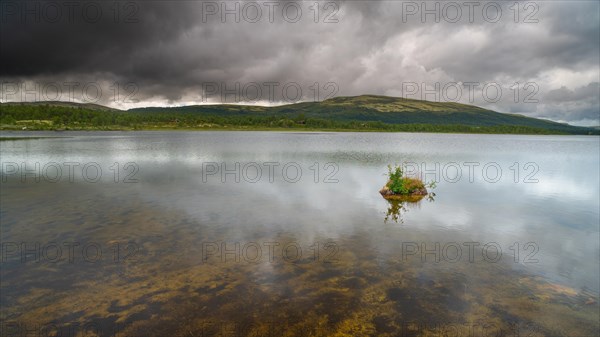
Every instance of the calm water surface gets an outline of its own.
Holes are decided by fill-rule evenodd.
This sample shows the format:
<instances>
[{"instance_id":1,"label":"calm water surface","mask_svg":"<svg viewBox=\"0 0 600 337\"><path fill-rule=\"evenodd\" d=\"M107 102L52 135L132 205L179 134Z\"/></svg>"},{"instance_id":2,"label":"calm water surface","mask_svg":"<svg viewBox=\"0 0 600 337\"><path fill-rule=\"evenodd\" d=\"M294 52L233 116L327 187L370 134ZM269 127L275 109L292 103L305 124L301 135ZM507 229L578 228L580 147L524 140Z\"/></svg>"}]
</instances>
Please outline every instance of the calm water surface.
<instances>
[{"instance_id":1,"label":"calm water surface","mask_svg":"<svg viewBox=\"0 0 600 337\"><path fill-rule=\"evenodd\" d=\"M192 132L127 132L5 133L1 136L54 137L0 142L3 175L0 213L2 249L0 311L3 335L18 335L27 329L62 336L353 336L589 336L599 334L599 213L600 141L599 137L372 133ZM431 196L415 203L387 202L377 192L386 183L387 164L404 164L409 173L437 182Z\"/></svg>"}]
</instances>

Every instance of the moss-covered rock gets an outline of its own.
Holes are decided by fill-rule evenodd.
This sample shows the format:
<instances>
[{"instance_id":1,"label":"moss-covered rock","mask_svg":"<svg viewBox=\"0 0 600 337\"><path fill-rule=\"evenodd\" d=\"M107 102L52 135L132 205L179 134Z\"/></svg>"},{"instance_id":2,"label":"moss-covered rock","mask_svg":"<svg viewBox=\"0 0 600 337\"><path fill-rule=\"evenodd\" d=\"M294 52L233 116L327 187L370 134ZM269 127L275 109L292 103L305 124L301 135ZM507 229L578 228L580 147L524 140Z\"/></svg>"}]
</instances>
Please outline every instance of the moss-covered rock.
<instances>
[{"instance_id":1,"label":"moss-covered rock","mask_svg":"<svg viewBox=\"0 0 600 337\"><path fill-rule=\"evenodd\" d=\"M392 199L408 201L417 201L423 198L428 192L425 186L421 180L413 178L403 178L403 184L405 193L395 193L390 187L391 183L390 179L383 188L379 192L384 198L388 199Z\"/></svg>"}]
</instances>

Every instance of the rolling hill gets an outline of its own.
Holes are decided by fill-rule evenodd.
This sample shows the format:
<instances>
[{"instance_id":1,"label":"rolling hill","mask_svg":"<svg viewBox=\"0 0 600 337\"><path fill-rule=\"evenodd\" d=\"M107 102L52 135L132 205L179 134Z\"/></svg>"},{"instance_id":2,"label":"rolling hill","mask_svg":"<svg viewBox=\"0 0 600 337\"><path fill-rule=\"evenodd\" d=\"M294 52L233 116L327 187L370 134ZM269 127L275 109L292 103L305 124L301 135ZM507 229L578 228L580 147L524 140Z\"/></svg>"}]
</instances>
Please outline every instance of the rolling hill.
<instances>
[{"instance_id":1,"label":"rolling hill","mask_svg":"<svg viewBox=\"0 0 600 337\"><path fill-rule=\"evenodd\" d=\"M115 130L121 127L139 129L174 128L210 128L259 129L282 128L335 129L378 131L476 132L495 133L551 133L574 134L600 134L598 129L580 127L512 114L500 113L475 106L456 103L435 102L384 96L363 95L351 97L338 97L318 102L306 102L272 107L224 104L218 105L196 105L176 107L156 107L136 108L125 111L113 109L99 105L56 102L26 103L1 103L0 124L5 129L22 121L42 120L51 121L53 126L69 128L102 127Z\"/></svg>"}]
</instances>

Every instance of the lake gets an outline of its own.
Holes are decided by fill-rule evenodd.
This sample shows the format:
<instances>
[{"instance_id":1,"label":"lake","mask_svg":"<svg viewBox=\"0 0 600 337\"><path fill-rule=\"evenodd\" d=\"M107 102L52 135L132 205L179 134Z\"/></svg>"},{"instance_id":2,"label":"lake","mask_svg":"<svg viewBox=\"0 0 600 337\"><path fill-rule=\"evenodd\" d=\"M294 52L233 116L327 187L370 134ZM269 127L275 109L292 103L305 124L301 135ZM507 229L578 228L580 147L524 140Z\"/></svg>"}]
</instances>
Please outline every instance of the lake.
<instances>
[{"instance_id":1,"label":"lake","mask_svg":"<svg viewBox=\"0 0 600 337\"><path fill-rule=\"evenodd\" d=\"M2 182L1 187L1 316L3 336L19 335L27 331L66 336L568 336L592 336L599 332L600 198L600 137L582 136L468 135L454 134L253 132L147 132L3 132L2 137L41 137L34 139L1 141ZM378 192L386 182L387 165L402 165L406 173L436 183L429 196L417 202L387 202Z\"/></svg>"}]
</instances>

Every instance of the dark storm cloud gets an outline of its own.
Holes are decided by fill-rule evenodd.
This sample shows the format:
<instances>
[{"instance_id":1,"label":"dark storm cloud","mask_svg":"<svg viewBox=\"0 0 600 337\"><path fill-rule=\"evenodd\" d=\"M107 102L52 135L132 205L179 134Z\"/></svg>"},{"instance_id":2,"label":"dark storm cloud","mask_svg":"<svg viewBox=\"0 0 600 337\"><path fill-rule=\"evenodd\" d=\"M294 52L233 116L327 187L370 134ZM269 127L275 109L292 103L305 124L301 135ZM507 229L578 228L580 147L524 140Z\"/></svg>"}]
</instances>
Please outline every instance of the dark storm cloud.
<instances>
[{"instance_id":1,"label":"dark storm cloud","mask_svg":"<svg viewBox=\"0 0 600 337\"><path fill-rule=\"evenodd\" d=\"M504 112L521 113L564 121L598 123L599 41L600 28L597 2L520 2L517 17L512 2L477 2L471 14L463 2L452 2L462 9L462 16L455 21L454 8L446 2L354 1L335 2L321 1L317 12L313 2L256 3L245 1L203 1L87 2L73 9L73 16L61 1L22 2L2 1L2 22L0 55L2 62L0 77L4 81L35 83L68 81L114 83L134 83L139 90L134 93L137 100L154 104L197 103L205 99L206 83L224 85L230 89L256 82L263 90L259 102L271 101L264 83L279 82L274 98L275 102L286 102L281 89L285 84L296 83L302 88L302 100L322 99L334 92L338 95L355 95L367 93L402 96L407 82L443 87L447 83L479 82L472 99L463 91L460 101L484 106ZM486 82L502 87L502 97L491 102L481 91ZM529 92L523 87L528 81L537 84L536 103L521 101ZM84 13L85 6L100 6L103 14L93 21L93 7ZM61 19L51 22L53 4L63 11ZM99 103L122 106L129 102L115 102L103 96ZM444 96L424 96L422 91L411 97L446 100ZM512 91L516 82L520 88L520 98L515 102ZM233 14L222 15L224 9L235 9L237 5L238 22ZM41 20L36 21L34 4L40 5ZM438 14L422 15L425 9L436 9ZM262 16L254 22L256 6L260 8ZM296 8L301 8L302 16L295 21ZM336 83L337 91L325 86L329 82ZM320 90L316 98L313 86L316 81ZM217 95L208 100L218 102L224 98ZM502 16L494 17L499 7Z\"/></svg>"},{"instance_id":2,"label":"dark storm cloud","mask_svg":"<svg viewBox=\"0 0 600 337\"><path fill-rule=\"evenodd\" d=\"M76 72L113 71L131 63L132 59L138 49L167 42L194 26L195 16L188 9L193 3L179 2L174 6L165 1L135 2L128 3L91 1L85 2L48 1L8 1L2 3L2 48L0 52L3 62L2 75L13 76L26 76L42 74L58 74L66 72ZM68 5L75 2L76 6Z\"/></svg>"}]
</instances>

